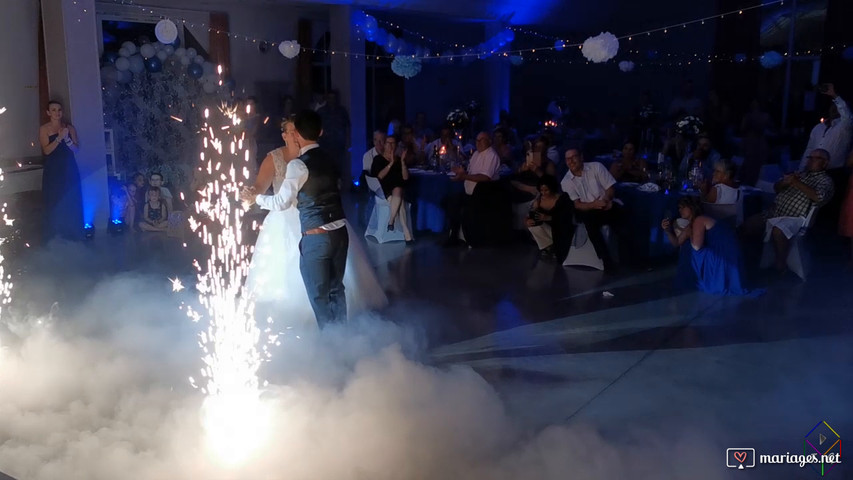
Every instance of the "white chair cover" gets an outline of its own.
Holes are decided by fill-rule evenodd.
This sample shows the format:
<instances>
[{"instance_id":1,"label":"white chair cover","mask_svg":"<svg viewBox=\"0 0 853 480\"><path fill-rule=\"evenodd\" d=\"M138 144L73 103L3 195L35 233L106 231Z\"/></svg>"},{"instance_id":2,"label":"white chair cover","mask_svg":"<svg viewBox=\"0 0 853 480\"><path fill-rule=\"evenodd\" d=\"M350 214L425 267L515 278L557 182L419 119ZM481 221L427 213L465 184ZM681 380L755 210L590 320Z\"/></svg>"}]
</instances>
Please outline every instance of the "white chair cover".
<instances>
[{"instance_id":1,"label":"white chair cover","mask_svg":"<svg viewBox=\"0 0 853 480\"><path fill-rule=\"evenodd\" d=\"M810 257L802 242L806 234L815 222L817 207L813 205L805 217L781 217L767 220L761 260L761 268L766 268L772 265L775 257L775 250L772 244L771 232L774 227L780 228L791 243L786 263L788 268L804 281L810 266Z\"/></svg>"},{"instance_id":2,"label":"white chair cover","mask_svg":"<svg viewBox=\"0 0 853 480\"><path fill-rule=\"evenodd\" d=\"M375 204L370 216L367 227L364 234L365 238L372 237L379 243L384 243L396 241L404 241L405 239L402 229L402 225L400 215L397 216L394 231L387 231L387 226L390 215L390 206L384 194L379 181L376 177L366 176L365 178L369 189L373 192ZM404 202L403 208L405 208L407 213L406 217L411 231L411 206L408 202Z\"/></svg>"}]
</instances>

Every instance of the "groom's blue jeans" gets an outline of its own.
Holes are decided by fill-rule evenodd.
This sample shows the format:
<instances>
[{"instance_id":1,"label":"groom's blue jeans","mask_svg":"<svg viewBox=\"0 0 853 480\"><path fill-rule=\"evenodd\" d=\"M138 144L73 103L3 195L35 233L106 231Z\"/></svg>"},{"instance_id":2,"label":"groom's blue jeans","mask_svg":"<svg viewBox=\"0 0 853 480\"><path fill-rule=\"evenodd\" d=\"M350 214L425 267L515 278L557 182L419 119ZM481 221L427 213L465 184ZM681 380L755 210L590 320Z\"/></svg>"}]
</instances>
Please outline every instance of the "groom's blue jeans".
<instances>
[{"instance_id":1,"label":"groom's blue jeans","mask_svg":"<svg viewBox=\"0 0 853 480\"><path fill-rule=\"evenodd\" d=\"M319 326L321 329L330 323L341 323L346 321L347 307L343 280L345 271L349 239L347 229L345 227L324 233L303 236L300 243L300 269L307 292Z\"/></svg>"}]
</instances>

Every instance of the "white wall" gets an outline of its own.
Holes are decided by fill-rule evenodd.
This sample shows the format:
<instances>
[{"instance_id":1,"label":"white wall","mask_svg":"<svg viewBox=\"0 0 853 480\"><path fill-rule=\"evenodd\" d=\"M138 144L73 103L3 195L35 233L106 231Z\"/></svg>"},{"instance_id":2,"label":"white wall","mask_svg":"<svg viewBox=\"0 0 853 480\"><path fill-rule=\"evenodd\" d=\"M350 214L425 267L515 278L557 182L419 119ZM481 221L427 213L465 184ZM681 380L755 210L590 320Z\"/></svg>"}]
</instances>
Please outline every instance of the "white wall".
<instances>
[{"instance_id":1,"label":"white wall","mask_svg":"<svg viewBox=\"0 0 853 480\"><path fill-rule=\"evenodd\" d=\"M38 0L5 0L0 3L0 108L5 107L7 111L0 116L0 165L5 169L28 157L40 157L41 153L38 144L38 130L41 120L47 121L42 112L47 109L39 105L38 70Z\"/></svg>"}]
</instances>

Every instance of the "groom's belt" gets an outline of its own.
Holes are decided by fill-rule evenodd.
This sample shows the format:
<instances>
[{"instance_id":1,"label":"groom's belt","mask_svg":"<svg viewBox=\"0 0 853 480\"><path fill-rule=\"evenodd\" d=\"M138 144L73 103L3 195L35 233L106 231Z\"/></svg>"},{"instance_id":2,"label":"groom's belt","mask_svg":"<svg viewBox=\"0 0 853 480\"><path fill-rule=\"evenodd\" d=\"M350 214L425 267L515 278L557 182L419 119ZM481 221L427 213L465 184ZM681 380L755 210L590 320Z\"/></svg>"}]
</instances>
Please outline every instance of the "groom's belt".
<instances>
[{"instance_id":1,"label":"groom's belt","mask_svg":"<svg viewBox=\"0 0 853 480\"><path fill-rule=\"evenodd\" d=\"M303 235L310 235L323 234L328 233L328 230L326 230L322 228L314 228L303 232Z\"/></svg>"}]
</instances>

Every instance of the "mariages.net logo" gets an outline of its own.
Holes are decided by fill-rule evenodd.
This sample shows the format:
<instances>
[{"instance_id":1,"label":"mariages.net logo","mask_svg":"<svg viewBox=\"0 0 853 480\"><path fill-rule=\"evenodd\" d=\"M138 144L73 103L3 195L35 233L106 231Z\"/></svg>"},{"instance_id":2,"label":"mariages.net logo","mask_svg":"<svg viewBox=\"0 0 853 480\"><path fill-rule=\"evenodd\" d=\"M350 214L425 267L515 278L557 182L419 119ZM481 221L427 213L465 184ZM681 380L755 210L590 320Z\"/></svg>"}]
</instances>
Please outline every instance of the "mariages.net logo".
<instances>
[{"instance_id":1,"label":"mariages.net logo","mask_svg":"<svg viewBox=\"0 0 853 480\"><path fill-rule=\"evenodd\" d=\"M726 453L726 467L742 470L753 468L758 464L786 464L797 465L801 468L810 467L821 476L825 476L836 466L841 463L841 437L827 422L821 421L805 435L803 442L803 454L792 454L788 453L780 455L761 454L756 458L755 448L727 448Z\"/></svg>"}]
</instances>

